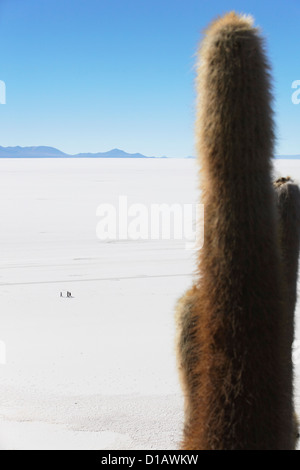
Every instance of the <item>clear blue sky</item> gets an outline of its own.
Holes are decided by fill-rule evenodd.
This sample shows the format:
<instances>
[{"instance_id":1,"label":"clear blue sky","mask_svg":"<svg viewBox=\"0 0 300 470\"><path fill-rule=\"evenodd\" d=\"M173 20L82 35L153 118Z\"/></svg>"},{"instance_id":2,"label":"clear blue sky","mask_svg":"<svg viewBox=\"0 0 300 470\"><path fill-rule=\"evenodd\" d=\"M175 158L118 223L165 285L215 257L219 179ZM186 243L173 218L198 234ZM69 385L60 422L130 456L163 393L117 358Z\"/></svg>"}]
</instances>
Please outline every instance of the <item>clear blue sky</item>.
<instances>
[{"instance_id":1,"label":"clear blue sky","mask_svg":"<svg viewBox=\"0 0 300 470\"><path fill-rule=\"evenodd\" d=\"M300 0L247 0L243 1L227 0L0 0L0 36L1 46L0 79L6 82L8 104L0 106L0 146L16 146L47 145L56 147L68 153L107 151L116 147L131 152L140 152L146 155L181 157L194 154L194 56L204 27L216 16L230 10L252 14L266 37L268 54L273 66L274 77L275 111L277 130L276 154L300 154L300 105L291 104L292 82L300 79Z\"/></svg>"}]
</instances>

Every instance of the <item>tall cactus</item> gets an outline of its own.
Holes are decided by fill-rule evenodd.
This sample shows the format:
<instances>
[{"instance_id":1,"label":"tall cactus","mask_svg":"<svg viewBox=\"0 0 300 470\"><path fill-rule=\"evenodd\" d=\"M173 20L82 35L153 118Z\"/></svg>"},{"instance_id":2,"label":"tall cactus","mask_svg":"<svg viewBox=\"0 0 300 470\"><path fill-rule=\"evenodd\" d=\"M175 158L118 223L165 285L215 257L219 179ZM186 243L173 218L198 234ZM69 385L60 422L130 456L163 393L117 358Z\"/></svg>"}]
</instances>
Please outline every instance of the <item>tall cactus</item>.
<instances>
[{"instance_id":1,"label":"tall cactus","mask_svg":"<svg viewBox=\"0 0 300 470\"><path fill-rule=\"evenodd\" d=\"M197 282L179 303L177 308L178 334L177 344L180 372L185 398L185 421L182 449L291 449L294 445L291 344L289 328L286 327L288 306L284 278L285 272L281 260L275 198L271 180L271 162L274 140L269 70L262 39L251 18L230 13L210 24L205 34L199 53L197 85L198 96L196 130L198 157L200 168L201 202L205 208L205 234L204 247L199 251Z\"/></svg>"},{"instance_id":2,"label":"tall cactus","mask_svg":"<svg viewBox=\"0 0 300 470\"><path fill-rule=\"evenodd\" d=\"M281 250L281 254L284 273L284 277L286 281L287 313L288 317L287 327L291 345L294 339L294 315L297 297L297 285L300 243L300 192L299 188L290 177L278 178L274 183L276 197L278 209L279 225L279 237Z\"/></svg>"},{"instance_id":3,"label":"tall cactus","mask_svg":"<svg viewBox=\"0 0 300 470\"><path fill-rule=\"evenodd\" d=\"M299 186L295 184L290 177L284 177L277 179L274 183L275 193L277 202L279 226L279 238L282 264L284 277L284 283L286 303L286 320L285 324L287 339L291 347L294 340L295 314L295 310L297 299L297 289L300 243L300 193ZM299 436L299 421L297 415L294 413L294 441L296 446Z\"/></svg>"}]
</instances>

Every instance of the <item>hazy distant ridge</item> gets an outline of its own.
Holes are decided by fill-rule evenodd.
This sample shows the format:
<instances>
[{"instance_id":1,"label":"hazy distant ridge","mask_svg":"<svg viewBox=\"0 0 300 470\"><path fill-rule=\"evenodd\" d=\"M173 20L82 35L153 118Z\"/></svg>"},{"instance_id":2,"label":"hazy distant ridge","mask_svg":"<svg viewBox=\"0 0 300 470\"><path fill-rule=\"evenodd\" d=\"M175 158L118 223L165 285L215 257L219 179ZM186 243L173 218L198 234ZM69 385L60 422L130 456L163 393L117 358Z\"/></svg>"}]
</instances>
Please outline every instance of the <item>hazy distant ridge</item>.
<instances>
[{"instance_id":1,"label":"hazy distant ridge","mask_svg":"<svg viewBox=\"0 0 300 470\"><path fill-rule=\"evenodd\" d=\"M73 155L67 154L53 147L43 146L22 147L18 146L14 147L0 147L0 158L156 158L154 157L148 157L139 153L131 154L119 149L113 149L107 152L91 153L81 153ZM280 159L300 159L300 155L276 155L275 158ZM188 156L184 158L190 159L196 157ZM164 156L162 157L155 157L158 158L169 158Z\"/></svg>"},{"instance_id":2,"label":"hazy distant ridge","mask_svg":"<svg viewBox=\"0 0 300 470\"><path fill-rule=\"evenodd\" d=\"M67 154L55 148L51 147L42 146L32 147L0 147L0 158L68 158L154 158L152 157L147 157L139 153L131 154L119 149L113 149L107 152L91 153L82 153L73 155Z\"/></svg>"},{"instance_id":3,"label":"hazy distant ridge","mask_svg":"<svg viewBox=\"0 0 300 470\"><path fill-rule=\"evenodd\" d=\"M300 155L276 155L275 158L280 159L300 159Z\"/></svg>"}]
</instances>

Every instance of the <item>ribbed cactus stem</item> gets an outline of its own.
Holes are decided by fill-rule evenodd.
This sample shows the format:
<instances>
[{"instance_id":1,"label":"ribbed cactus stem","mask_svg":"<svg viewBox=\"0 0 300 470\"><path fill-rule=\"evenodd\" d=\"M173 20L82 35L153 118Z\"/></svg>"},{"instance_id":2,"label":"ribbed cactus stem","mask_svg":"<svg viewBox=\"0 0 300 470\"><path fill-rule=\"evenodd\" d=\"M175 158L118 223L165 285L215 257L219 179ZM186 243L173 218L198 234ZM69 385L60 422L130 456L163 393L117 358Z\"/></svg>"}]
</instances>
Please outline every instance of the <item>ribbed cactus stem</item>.
<instances>
[{"instance_id":1,"label":"ribbed cactus stem","mask_svg":"<svg viewBox=\"0 0 300 470\"><path fill-rule=\"evenodd\" d=\"M293 447L293 419L291 346L286 327L286 305L277 221L277 210L271 178L271 162L274 140L270 71L259 30L253 26L252 18L230 13L211 24L206 31L200 48L197 69L197 110L196 133L200 174L201 202L205 208L205 241L198 258L198 281L178 307L179 334L178 343L182 382L185 395L185 423L182 449L289 449Z\"/></svg>"}]
</instances>

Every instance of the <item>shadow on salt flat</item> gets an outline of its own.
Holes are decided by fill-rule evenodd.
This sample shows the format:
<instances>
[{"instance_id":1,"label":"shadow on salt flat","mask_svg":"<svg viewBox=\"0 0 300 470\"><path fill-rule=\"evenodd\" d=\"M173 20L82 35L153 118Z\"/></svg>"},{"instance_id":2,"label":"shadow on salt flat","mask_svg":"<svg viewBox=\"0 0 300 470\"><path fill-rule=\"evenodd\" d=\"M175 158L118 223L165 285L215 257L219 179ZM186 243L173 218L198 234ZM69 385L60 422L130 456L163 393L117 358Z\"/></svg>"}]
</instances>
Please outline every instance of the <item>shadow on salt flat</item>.
<instances>
[{"instance_id":1,"label":"shadow on salt flat","mask_svg":"<svg viewBox=\"0 0 300 470\"><path fill-rule=\"evenodd\" d=\"M34 422L0 422L0 450L106 450L110 449L115 450L120 449L129 450L133 448L133 444L129 436L108 431L100 432L93 432L75 431L67 429L62 425Z\"/></svg>"}]
</instances>

